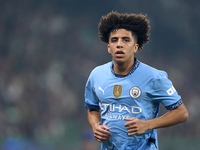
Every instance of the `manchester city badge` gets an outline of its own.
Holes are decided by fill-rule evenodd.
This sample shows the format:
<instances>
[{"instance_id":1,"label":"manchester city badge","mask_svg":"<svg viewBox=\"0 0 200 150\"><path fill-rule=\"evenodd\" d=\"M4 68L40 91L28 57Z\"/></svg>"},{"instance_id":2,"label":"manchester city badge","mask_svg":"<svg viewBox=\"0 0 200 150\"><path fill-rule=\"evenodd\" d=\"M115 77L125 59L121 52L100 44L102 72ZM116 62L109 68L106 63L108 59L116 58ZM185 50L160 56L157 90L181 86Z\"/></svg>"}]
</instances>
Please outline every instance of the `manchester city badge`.
<instances>
[{"instance_id":1,"label":"manchester city badge","mask_svg":"<svg viewBox=\"0 0 200 150\"><path fill-rule=\"evenodd\" d=\"M139 87L133 87L130 89L130 93L131 97L136 98L137 98L141 95L141 91Z\"/></svg>"}]
</instances>

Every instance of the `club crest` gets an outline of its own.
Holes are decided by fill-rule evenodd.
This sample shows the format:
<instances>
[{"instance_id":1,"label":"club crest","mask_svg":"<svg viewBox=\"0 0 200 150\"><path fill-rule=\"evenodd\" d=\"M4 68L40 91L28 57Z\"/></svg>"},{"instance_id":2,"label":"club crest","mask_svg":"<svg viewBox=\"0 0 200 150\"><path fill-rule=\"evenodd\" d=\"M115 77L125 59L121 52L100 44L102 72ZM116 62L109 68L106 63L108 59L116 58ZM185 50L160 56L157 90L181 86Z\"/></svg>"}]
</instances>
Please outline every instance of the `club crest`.
<instances>
[{"instance_id":1,"label":"club crest","mask_svg":"<svg viewBox=\"0 0 200 150\"><path fill-rule=\"evenodd\" d=\"M115 97L116 98L120 97L122 93L122 86L120 85L114 85L113 92L113 94Z\"/></svg>"},{"instance_id":2,"label":"club crest","mask_svg":"<svg viewBox=\"0 0 200 150\"><path fill-rule=\"evenodd\" d=\"M130 90L130 93L131 97L136 98L137 98L141 95L141 91L140 88L136 87L132 87Z\"/></svg>"}]
</instances>

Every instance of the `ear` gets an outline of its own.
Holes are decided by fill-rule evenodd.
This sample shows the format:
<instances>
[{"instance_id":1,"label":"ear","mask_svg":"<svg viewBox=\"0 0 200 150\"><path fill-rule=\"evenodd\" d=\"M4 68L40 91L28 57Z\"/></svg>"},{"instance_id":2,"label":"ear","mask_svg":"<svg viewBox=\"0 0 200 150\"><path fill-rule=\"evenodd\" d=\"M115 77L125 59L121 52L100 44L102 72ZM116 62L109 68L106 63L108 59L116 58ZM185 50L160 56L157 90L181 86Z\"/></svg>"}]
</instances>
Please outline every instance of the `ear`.
<instances>
[{"instance_id":1,"label":"ear","mask_svg":"<svg viewBox=\"0 0 200 150\"><path fill-rule=\"evenodd\" d=\"M134 51L135 54L138 50L139 44L135 44Z\"/></svg>"},{"instance_id":2,"label":"ear","mask_svg":"<svg viewBox=\"0 0 200 150\"><path fill-rule=\"evenodd\" d=\"M110 47L108 43L107 47L108 49L108 53L111 53Z\"/></svg>"}]
</instances>

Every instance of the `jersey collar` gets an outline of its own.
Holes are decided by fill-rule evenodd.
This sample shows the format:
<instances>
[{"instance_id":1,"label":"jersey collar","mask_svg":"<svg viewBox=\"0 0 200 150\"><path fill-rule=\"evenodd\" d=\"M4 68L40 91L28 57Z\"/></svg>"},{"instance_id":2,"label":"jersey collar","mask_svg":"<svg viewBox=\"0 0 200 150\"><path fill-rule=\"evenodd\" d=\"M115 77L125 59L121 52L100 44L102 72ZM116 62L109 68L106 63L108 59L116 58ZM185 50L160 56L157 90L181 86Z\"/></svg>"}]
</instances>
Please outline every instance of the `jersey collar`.
<instances>
[{"instance_id":1,"label":"jersey collar","mask_svg":"<svg viewBox=\"0 0 200 150\"><path fill-rule=\"evenodd\" d=\"M140 61L135 58L134 57L134 62L135 62L134 66L131 70L127 75L120 75L115 73L113 67L113 63L112 61L111 70L112 74L117 77L122 78L132 74L133 72L134 74L134 72L138 67L140 63Z\"/></svg>"}]
</instances>

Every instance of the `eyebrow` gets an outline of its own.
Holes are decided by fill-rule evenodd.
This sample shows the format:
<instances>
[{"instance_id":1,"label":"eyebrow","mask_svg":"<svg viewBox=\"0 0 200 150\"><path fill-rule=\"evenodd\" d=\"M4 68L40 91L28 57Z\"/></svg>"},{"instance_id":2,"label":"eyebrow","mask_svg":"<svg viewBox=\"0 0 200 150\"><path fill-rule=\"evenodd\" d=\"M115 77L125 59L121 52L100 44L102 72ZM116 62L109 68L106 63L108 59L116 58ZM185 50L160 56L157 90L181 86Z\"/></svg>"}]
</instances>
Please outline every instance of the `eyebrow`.
<instances>
[{"instance_id":1,"label":"eyebrow","mask_svg":"<svg viewBox=\"0 0 200 150\"><path fill-rule=\"evenodd\" d=\"M128 39L126 38L130 39L130 37L125 37L127 36L123 37L120 38L124 39ZM111 37L111 39L118 39L120 37Z\"/></svg>"},{"instance_id":2,"label":"eyebrow","mask_svg":"<svg viewBox=\"0 0 200 150\"><path fill-rule=\"evenodd\" d=\"M130 37L122 37L122 39L130 39Z\"/></svg>"}]
</instances>

